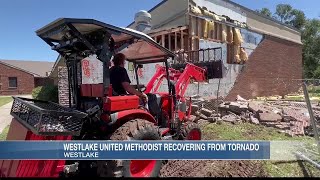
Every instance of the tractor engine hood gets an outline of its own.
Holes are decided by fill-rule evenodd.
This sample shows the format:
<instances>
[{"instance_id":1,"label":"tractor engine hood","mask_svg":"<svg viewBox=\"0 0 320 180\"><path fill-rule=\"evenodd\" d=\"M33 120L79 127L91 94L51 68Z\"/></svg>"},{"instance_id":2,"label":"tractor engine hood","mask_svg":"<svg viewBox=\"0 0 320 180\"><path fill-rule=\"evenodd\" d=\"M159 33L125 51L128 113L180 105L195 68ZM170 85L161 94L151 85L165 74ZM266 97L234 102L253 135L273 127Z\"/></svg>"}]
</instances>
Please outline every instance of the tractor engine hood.
<instances>
[{"instance_id":1,"label":"tractor engine hood","mask_svg":"<svg viewBox=\"0 0 320 180\"><path fill-rule=\"evenodd\" d=\"M175 56L174 53L163 47L154 41L152 38L145 34L131 29L118 27L95 20L91 19L82 19L60 18L40 29L36 31L38 36L51 46L51 48L63 56L68 55L73 53L90 55L91 54L98 54L104 44L108 45L109 52L114 53L120 52L126 55L128 61L134 62L139 64L165 61L169 58Z\"/></svg>"}]
</instances>

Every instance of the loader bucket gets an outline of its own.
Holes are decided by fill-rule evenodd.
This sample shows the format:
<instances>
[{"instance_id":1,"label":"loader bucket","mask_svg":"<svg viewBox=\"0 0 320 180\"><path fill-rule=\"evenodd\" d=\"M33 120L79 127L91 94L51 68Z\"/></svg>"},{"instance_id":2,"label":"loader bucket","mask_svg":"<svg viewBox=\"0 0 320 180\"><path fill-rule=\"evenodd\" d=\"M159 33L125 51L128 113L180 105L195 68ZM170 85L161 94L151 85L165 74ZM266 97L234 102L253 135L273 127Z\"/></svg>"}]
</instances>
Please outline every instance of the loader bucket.
<instances>
[{"instance_id":1,"label":"loader bucket","mask_svg":"<svg viewBox=\"0 0 320 180\"><path fill-rule=\"evenodd\" d=\"M63 167L65 163L65 160L0 160L0 177L58 177L59 173L63 171ZM71 140L71 136L40 136L34 134L22 125L15 119L13 117L7 137L7 140L32 140L34 141L39 140Z\"/></svg>"}]
</instances>

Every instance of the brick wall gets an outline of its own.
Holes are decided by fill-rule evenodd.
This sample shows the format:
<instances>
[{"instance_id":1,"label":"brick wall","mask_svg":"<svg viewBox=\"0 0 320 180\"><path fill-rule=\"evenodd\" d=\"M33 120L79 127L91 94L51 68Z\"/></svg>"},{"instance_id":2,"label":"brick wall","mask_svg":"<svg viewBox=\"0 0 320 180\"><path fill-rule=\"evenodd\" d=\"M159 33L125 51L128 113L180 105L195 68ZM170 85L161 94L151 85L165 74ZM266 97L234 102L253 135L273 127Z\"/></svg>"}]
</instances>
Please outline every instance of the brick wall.
<instances>
[{"instance_id":1,"label":"brick wall","mask_svg":"<svg viewBox=\"0 0 320 180\"><path fill-rule=\"evenodd\" d=\"M292 79L302 79L303 75L302 54L302 45L301 45L284 40L273 37L267 36L255 50L251 55L243 70L238 77L234 86L226 98L226 100L235 100L236 96L239 95L247 99L258 97L260 96L283 95L296 92L302 87L300 82Z\"/></svg>"},{"instance_id":2,"label":"brick wall","mask_svg":"<svg viewBox=\"0 0 320 180\"><path fill-rule=\"evenodd\" d=\"M0 64L0 95L10 95L27 94L31 94L34 87L34 76L25 72L16 69L2 64ZM11 89L13 88L9 88L9 77L17 77L17 88Z\"/></svg>"},{"instance_id":3,"label":"brick wall","mask_svg":"<svg viewBox=\"0 0 320 180\"><path fill-rule=\"evenodd\" d=\"M68 78L67 67L58 66L58 84L59 100L59 104L66 106L69 106L69 87Z\"/></svg>"}]
</instances>

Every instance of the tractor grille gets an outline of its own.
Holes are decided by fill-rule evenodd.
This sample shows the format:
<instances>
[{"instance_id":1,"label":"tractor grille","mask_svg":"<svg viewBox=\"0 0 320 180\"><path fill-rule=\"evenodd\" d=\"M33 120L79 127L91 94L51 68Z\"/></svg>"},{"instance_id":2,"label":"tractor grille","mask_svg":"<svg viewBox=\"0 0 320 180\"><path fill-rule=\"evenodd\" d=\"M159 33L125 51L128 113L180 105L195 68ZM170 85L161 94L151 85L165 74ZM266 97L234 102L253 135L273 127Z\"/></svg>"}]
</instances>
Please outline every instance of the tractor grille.
<instances>
[{"instance_id":1,"label":"tractor grille","mask_svg":"<svg viewBox=\"0 0 320 180\"><path fill-rule=\"evenodd\" d=\"M35 134L48 136L63 135L67 136L68 135L76 136L80 135L81 127L82 129L83 120L88 114L81 112L50 102L31 99L14 97L13 96L14 100L11 111L11 115L20 123Z\"/></svg>"}]
</instances>

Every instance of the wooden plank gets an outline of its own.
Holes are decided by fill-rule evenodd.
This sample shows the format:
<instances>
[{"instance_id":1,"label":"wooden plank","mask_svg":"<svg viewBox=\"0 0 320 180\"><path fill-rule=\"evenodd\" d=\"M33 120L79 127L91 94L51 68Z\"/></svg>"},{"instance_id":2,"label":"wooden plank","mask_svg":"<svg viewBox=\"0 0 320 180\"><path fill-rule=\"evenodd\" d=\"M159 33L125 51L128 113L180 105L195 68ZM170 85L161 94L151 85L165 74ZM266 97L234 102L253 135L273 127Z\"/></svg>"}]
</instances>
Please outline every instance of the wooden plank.
<instances>
[{"instance_id":1,"label":"wooden plank","mask_svg":"<svg viewBox=\"0 0 320 180\"><path fill-rule=\"evenodd\" d=\"M164 48L165 46L165 37L164 33L161 37L161 44Z\"/></svg>"},{"instance_id":2,"label":"wooden plank","mask_svg":"<svg viewBox=\"0 0 320 180\"><path fill-rule=\"evenodd\" d=\"M179 50L178 49L177 44L178 46L177 40L177 36L178 38L177 33L176 31L175 34L175 51Z\"/></svg>"},{"instance_id":3,"label":"wooden plank","mask_svg":"<svg viewBox=\"0 0 320 180\"><path fill-rule=\"evenodd\" d=\"M214 32L213 36L214 34L213 39L216 39L217 41L218 37L218 23L217 24L215 21Z\"/></svg>"},{"instance_id":4,"label":"wooden plank","mask_svg":"<svg viewBox=\"0 0 320 180\"><path fill-rule=\"evenodd\" d=\"M188 38L188 46L187 51L192 50L192 46L193 42L192 40L193 30L194 25L193 27L193 17L189 15L189 23L188 32L189 32L188 36L187 40ZM189 54L188 61L190 61L190 56Z\"/></svg>"},{"instance_id":5,"label":"wooden plank","mask_svg":"<svg viewBox=\"0 0 320 180\"><path fill-rule=\"evenodd\" d=\"M152 33L148 33L149 36L152 37L156 36L160 36L164 34L166 35L167 34L176 32L180 32L181 30L185 30L189 28L186 26L182 26L184 27L179 27L177 28L164 30L157 32Z\"/></svg>"},{"instance_id":6,"label":"wooden plank","mask_svg":"<svg viewBox=\"0 0 320 180\"><path fill-rule=\"evenodd\" d=\"M184 47L184 38L183 31L181 31L181 39L180 37L181 49L185 48Z\"/></svg>"},{"instance_id":7,"label":"wooden plank","mask_svg":"<svg viewBox=\"0 0 320 180\"><path fill-rule=\"evenodd\" d=\"M208 40L214 42L222 43L222 41L214 39L207 38L206 40ZM202 39L202 38L197 36L193 36L193 39Z\"/></svg>"},{"instance_id":8,"label":"wooden plank","mask_svg":"<svg viewBox=\"0 0 320 180\"><path fill-rule=\"evenodd\" d=\"M189 37L188 36L184 36L184 47L185 51L189 51Z\"/></svg>"},{"instance_id":9,"label":"wooden plank","mask_svg":"<svg viewBox=\"0 0 320 180\"><path fill-rule=\"evenodd\" d=\"M200 19L196 17L195 20L196 23L194 24L196 24L195 29L195 34L193 35L198 36L199 35L198 30L199 32L199 27L198 29L199 25L199 21L197 20Z\"/></svg>"},{"instance_id":10,"label":"wooden plank","mask_svg":"<svg viewBox=\"0 0 320 180\"><path fill-rule=\"evenodd\" d=\"M171 44L171 34L172 33L168 34L169 48L168 46L169 50L172 50L171 47L172 49Z\"/></svg>"},{"instance_id":11,"label":"wooden plank","mask_svg":"<svg viewBox=\"0 0 320 180\"><path fill-rule=\"evenodd\" d=\"M218 25L217 34L217 40L220 40L221 42L222 38L222 24L219 23Z\"/></svg>"},{"instance_id":12,"label":"wooden plank","mask_svg":"<svg viewBox=\"0 0 320 180\"><path fill-rule=\"evenodd\" d=\"M203 20L199 18L196 19L198 19L198 23L197 28L198 28L198 32L197 36L201 37L202 39L203 35L203 27L202 29L203 23L202 22Z\"/></svg>"}]
</instances>

